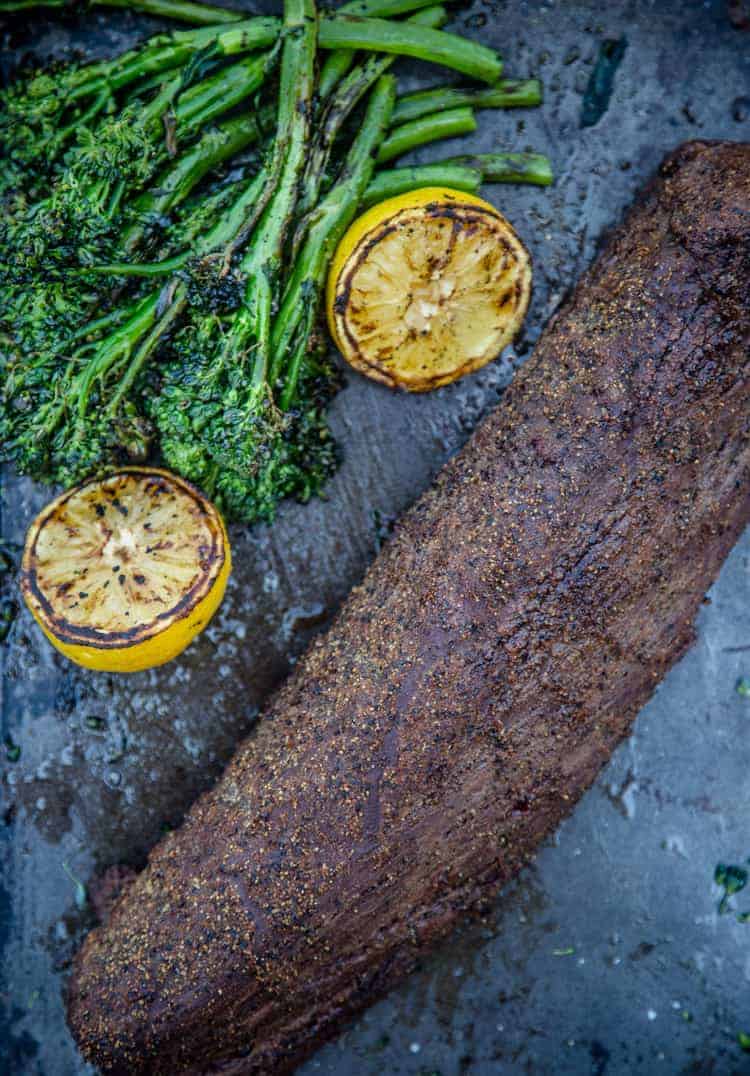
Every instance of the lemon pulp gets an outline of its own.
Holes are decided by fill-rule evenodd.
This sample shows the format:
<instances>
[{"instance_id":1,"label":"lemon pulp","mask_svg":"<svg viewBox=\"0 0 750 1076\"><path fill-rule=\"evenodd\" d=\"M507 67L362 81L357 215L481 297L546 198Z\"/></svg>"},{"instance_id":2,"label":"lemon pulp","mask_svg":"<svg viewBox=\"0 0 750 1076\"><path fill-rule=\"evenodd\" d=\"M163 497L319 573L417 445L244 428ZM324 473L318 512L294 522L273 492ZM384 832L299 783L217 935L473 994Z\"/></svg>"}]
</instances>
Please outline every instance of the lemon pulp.
<instances>
[{"instance_id":1,"label":"lemon pulp","mask_svg":"<svg viewBox=\"0 0 750 1076\"><path fill-rule=\"evenodd\" d=\"M221 602L230 568L230 553L224 525L216 508L191 485L164 470L130 468L104 479L89 481L61 495L43 510L29 529L23 558L21 588L29 608L52 643L74 661L103 671L134 671L166 662L181 652L206 624Z\"/></svg>"},{"instance_id":2,"label":"lemon pulp","mask_svg":"<svg viewBox=\"0 0 750 1076\"><path fill-rule=\"evenodd\" d=\"M371 208L351 226L338 247L328 280L327 307L330 330L345 359L360 372L391 386L420 392L446 384L480 367L496 357L517 332L527 311L531 285L530 257L508 221L493 206L473 196L441 188L424 188L386 201Z\"/></svg>"}]
</instances>

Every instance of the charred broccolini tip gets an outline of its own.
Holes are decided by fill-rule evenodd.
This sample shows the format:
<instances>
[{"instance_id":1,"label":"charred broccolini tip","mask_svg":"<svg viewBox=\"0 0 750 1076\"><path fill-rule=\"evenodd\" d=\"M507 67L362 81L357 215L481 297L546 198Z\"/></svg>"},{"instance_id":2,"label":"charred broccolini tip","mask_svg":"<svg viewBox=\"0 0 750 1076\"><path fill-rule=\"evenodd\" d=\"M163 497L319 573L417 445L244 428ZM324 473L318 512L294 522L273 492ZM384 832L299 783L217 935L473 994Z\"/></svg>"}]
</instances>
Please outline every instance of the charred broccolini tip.
<instances>
[{"instance_id":1,"label":"charred broccolini tip","mask_svg":"<svg viewBox=\"0 0 750 1076\"><path fill-rule=\"evenodd\" d=\"M290 423L275 401L271 377L270 331L282 264L285 239L292 223L305 157L313 101L316 22L312 0L287 0L284 19L286 36L282 52L276 138L265 167L264 191L271 192L238 265L245 285L242 305L225 324L212 313L205 315L192 313L176 344L177 360L163 368L161 389L151 409L161 435L161 446L167 462L200 484L234 512L238 486L253 481L273 443Z\"/></svg>"},{"instance_id":2,"label":"charred broccolini tip","mask_svg":"<svg viewBox=\"0 0 750 1076\"><path fill-rule=\"evenodd\" d=\"M175 76L166 89L177 93L203 72L233 56L271 47L278 41L280 24L278 19L258 16L224 27L205 27L160 34L115 58L84 64L57 64L46 70L32 72L16 80L0 92L0 152L6 165L0 184L0 194L38 184L66 164L65 153L76 138L95 128L101 119L118 111L136 100L140 102L152 86ZM159 116L158 107L154 107L154 115Z\"/></svg>"}]
</instances>

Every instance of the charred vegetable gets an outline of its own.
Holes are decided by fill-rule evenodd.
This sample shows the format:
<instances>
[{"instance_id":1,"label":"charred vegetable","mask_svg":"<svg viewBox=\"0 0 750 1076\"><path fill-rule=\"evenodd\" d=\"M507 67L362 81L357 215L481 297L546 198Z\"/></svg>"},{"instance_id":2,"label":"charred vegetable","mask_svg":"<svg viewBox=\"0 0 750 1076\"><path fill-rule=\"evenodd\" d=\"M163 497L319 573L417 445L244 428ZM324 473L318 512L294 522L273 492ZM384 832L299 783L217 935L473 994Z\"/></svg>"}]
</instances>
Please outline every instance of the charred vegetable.
<instances>
[{"instance_id":1,"label":"charred vegetable","mask_svg":"<svg viewBox=\"0 0 750 1076\"><path fill-rule=\"evenodd\" d=\"M0 456L40 481L67 484L104 473L125 462L163 461L204 488L232 517L270 520L283 497L307 498L320 492L339 455L327 427L325 407L338 382L319 328L320 297L335 247L357 212L377 197L425 184L423 169L379 168L421 145L475 128L474 109L537 104L539 83L498 81L503 63L492 50L443 30L448 12L423 0L358 0L320 18L312 0L285 0L283 18L244 16L184 0L144 0L133 7L195 24L190 28L159 34L121 56L85 65L71 64L21 78L4 91L0 103L0 149L7 164L2 180L0 230ZM397 99L390 66L401 55L420 57L490 85L442 87ZM439 166L462 189L476 189L491 172L491 162L478 159ZM0 14L33 6L23 1L0 4ZM509 177L507 161L494 178Z\"/></svg>"}]
</instances>

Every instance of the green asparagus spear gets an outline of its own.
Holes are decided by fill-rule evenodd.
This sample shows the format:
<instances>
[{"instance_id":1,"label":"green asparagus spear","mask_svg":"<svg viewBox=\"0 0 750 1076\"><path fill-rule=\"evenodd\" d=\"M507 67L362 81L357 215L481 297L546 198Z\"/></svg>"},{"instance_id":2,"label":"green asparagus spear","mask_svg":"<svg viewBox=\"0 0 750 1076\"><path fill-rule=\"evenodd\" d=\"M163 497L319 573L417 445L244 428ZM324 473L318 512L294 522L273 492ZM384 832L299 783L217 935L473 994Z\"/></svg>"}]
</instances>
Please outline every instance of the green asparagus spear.
<instances>
[{"instance_id":1,"label":"green asparagus spear","mask_svg":"<svg viewBox=\"0 0 750 1076\"><path fill-rule=\"evenodd\" d=\"M90 0L91 5L124 8L163 18L169 18L198 26L211 26L240 21L244 17L242 13L230 9L187 0ZM338 10L355 15L387 17L405 14L431 5L432 0L354 0ZM72 0L0 0L0 14L13 13L39 7L62 8L69 6Z\"/></svg>"},{"instance_id":2,"label":"green asparagus spear","mask_svg":"<svg viewBox=\"0 0 750 1076\"><path fill-rule=\"evenodd\" d=\"M479 190L482 183L523 183L546 186L554 181L549 161L542 155L526 153L511 154L492 154L466 155L424 165L381 170L377 172L368 186L363 198L363 206L367 207L375 203L420 187L433 186L447 187L474 193Z\"/></svg>"},{"instance_id":3,"label":"green asparagus spear","mask_svg":"<svg viewBox=\"0 0 750 1076\"><path fill-rule=\"evenodd\" d=\"M135 219L122 237L122 249L127 254L132 253L141 243L151 223L157 221L182 202L206 174L223 162L234 156L242 149L258 140L260 133L257 121L251 112L226 121L215 128L210 128L197 143L185 152L176 163L170 166L152 189L146 191L134 201L129 214Z\"/></svg>"},{"instance_id":4,"label":"green asparagus spear","mask_svg":"<svg viewBox=\"0 0 750 1076\"><path fill-rule=\"evenodd\" d=\"M168 18L196 25L208 25L212 26L242 20L242 14L226 8L199 3L195 3L190 0L137 0L133 3L128 0L93 0L100 6L114 7L138 10L146 14L162 18Z\"/></svg>"},{"instance_id":5,"label":"green asparagus spear","mask_svg":"<svg viewBox=\"0 0 750 1076\"><path fill-rule=\"evenodd\" d=\"M494 84L502 73L502 61L494 51L482 45L450 33L408 23L393 23L383 19L336 15L320 20L319 43L323 49L363 49L369 51L393 53L440 64L482 81Z\"/></svg>"},{"instance_id":6,"label":"green asparagus spear","mask_svg":"<svg viewBox=\"0 0 750 1076\"><path fill-rule=\"evenodd\" d=\"M417 92L403 96L397 102L392 122L393 127L415 120L432 113L464 106L478 109L522 107L533 107L539 105L542 99L541 83L536 79L522 80L502 80L492 87L478 89L446 86Z\"/></svg>"},{"instance_id":7,"label":"green asparagus spear","mask_svg":"<svg viewBox=\"0 0 750 1076\"><path fill-rule=\"evenodd\" d=\"M396 127L381 145L377 160L377 164L383 164L422 145L438 140L470 133L476 130L477 124L471 108L458 108L448 111L435 113Z\"/></svg>"},{"instance_id":8,"label":"green asparagus spear","mask_svg":"<svg viewBox=\"0 0 750 1076\"><path fill-rule=\"evenodd\" d=\"M416 10L418 14L411 19L426 25L442 26L442 22L436 23L419 18L419 9L433 6L429 0L409 2L405 0L353 0L353 2L345 4L337 10L336 15L349 15L385 17L402 14ZM322 67L319 79L318 93L321 99L325 100L335 86L349 70L354 60L355 49L341 49L328 54Z\"/></svg>"},{"instance_id":9,"label":"green asparagus spear","mask_svg":"<svg viewBox=\"0 0 750 1076\"><path fill-rule=\"evenodd\" d=\"M389 124L395 98L395 80L388 74L379 79L368 103L367 111L338 181L322 201L291 274L280 310L273 326L271 341L274 357L272 382L286 369L281 399L282 408L288 408L293 398L300 364L307 346L308 332L297 333L301 322L311 330L329 261L341 237L353 218L374 171L374 156ZM296 337L299 341L290 352L291 345Z\"/></svg>"},{"instance_id":10,"label":"green asparagus spear","mask_svg":"<svg viewBox=\"0 0 750 1076\"><path fill-rule=\"evenodd\" d=\"M452 158L442 163L454 165L460 165L481 170L485 183L522 183L546 186L551 184L554 179L549 160L546 156L534 153L498 153L494 154L461 155Z\"/></svg>"},{"instance_id":11,"label":"green asparagus spear","mask_svg":"<svg viewBox=\"0 0 750 1076\"><path fill-rule=\"evenodd\" d=\"M298 208L298 217L302 218L313 210L323 186L333 147L344 123L363 96L396 59L394 55L379 56L375 54L356 67L343 79L329 98L317 125L317 131L310 147ZM436 28L444 24L447 18L447 11L443 6L437 5L418 11L409 21ZM292 247L292 256L296 254L306 227L306 221L300 220ZM328 59L334 59L342 54L334 51ZM326 76L324 67L320 80ZM319 95L323 92L319 86Z\"/></svg>"},{"instance_id":12,"label":"green asparagus spear","mask_svg":"<svg viewBox=\"0 0 750 1076\"><path fill-rule=\"evenodd\" d=\"M185 0L92 0L99 6L124 8L159 17L169 18L197 25L216 25L221 23L237 21L242 18L241 14L223 8L210 6ZM13 13L39 7L60 8L71 6L70 0L0 0L0 14Z\"/></svg>"},{"instance_id":13,"label":"green asparagus spear","mask_svg":"<svg viewBox=\"0 0 750 1076\"><path fill-rule=\"evenodd\" d=\"M304 165L314 87L315 40L317 25L313 0L285 0L285 29L288 33L283 54L276 141L277 156L284 159L277 188L241 261L241 268L247 279L245 305L236 320L227 346L233 350L242 350L248 338L252 339L255 355L252 367L251 384L258 391L264 391L268 375L270 331L273 303L286 235L292 221L300 178Z\"/></svg>"},{"instance_id":14,"label":"green asparagus spear","mask_svg":"<svg viewBox=\"0 0 750 1076\"><path fill-rule=\"evenodd\" d=\"M482 172L478 169L455 164L440 163L427 165L388 169L377 172L369 184L363 196L362 204L363 208L418 188L432 186L444 187L474 193L478 191L482 183Z\"/></svg>"}]
</instances>

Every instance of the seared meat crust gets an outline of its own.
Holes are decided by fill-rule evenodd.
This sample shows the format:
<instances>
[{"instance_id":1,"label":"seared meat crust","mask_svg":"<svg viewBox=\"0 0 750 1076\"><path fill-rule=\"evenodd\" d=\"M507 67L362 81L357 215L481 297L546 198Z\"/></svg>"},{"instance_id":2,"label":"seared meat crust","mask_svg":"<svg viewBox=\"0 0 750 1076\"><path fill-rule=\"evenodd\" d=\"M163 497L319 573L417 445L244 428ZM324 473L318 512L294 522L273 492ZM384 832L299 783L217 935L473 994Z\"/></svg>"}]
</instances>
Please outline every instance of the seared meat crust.
<instances>
[{"instance_id":1,"label":"seared meat crust","mask_svg":"<svg viewBox=\"0 0 750 1076\"><path fill-rule=\"evenodd\" d=\"M426 948L489 898L517 871L588 787L664 674L688 646L703 595L750 516L750 144L689 143L672 154L552 323L501 403L405 517L329 630L314 642L213 790L196 803L183 826L156 846L146 867L116 904L108 924L89 935L77 959L68 998L70 1022L86 1058L115 1073L282 1074L407 973Z\"/></svg>"}]
</instances>

